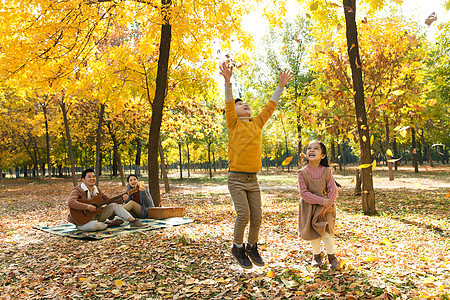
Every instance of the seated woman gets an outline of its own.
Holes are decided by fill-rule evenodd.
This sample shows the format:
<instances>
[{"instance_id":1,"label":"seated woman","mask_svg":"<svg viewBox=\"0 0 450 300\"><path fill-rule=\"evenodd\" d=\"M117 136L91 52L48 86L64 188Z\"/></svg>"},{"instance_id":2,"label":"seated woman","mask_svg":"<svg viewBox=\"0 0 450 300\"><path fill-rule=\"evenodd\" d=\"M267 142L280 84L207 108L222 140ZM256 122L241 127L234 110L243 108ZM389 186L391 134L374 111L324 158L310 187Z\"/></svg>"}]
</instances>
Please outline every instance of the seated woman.
<instances>
[{"instance_id":1,"label":"seated woman","mask_svg":"<svg viewBox=\"0 0 450 300\"><path fill-rule=\"evenodd\" d=\"M134 216L138 218L148 218L148 208L155 206L151 195L148 189L143 186L143 185L139 186L139 184L138 178L135 174L130 174L127 179L128 184L127 185L127 193L130 189L140 186L139 187L139 192L132 194L128 197L125 194L125 203L123 206L124 209L129 212Z\"/></svg>"}]
</instances>

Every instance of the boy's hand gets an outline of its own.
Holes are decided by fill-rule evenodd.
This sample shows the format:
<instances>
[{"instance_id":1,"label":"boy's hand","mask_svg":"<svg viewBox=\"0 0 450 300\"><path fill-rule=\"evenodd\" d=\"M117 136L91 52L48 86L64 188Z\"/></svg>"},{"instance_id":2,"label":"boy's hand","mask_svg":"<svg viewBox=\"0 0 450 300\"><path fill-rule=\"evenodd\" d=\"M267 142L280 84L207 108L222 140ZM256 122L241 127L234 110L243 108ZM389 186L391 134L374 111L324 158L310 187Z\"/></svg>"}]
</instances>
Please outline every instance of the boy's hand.
<instances>
[{"instance_id":1,"label":"boy's hand","mask_svg":"<svg viewBox=\"0 0 450 300\"><path fill-rule=\"evenodd\" d=\"M225 85L229 85L232 74L233 67L228 68L227 63L228 62L223 62L221 66L220 67L220 74L224 77L225 81Z\"/></svg>"},{"instance_id":2,"label":"boy's hand","mask_svg":"<svg viewBox=\"0 0 450 300\"><path fill-rule=\"evenodd\" d=\"M279 80L279 87L280 85L283 89L287 83L292 79L294 74L289 70L286 69L280 73Z\"/></svg>"}]
</instances>

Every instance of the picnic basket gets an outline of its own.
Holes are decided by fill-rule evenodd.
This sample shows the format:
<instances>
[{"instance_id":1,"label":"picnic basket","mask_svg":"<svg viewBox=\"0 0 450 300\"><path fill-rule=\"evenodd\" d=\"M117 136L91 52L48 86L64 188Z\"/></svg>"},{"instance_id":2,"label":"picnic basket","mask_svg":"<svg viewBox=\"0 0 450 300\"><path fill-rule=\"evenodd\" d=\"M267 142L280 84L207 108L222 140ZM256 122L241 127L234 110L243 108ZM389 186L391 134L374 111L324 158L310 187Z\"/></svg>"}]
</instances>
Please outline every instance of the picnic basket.
<instances>
[{"instance_id":1,"label":"picnic basket","mask_svg":"<svg viewBox=\"0 0 450 300\"><path fill-rule=\"evenodd\" d=\"M159 207L152 207L148 208L148 218L151 219L161 219L173 217L180 217L184 216L185 212L185 208L183 207L174 207L174 206L171 200L165 198L160 200ZM169 203L170 207L162 207L162 202L165 202Z\"/></svg>"}]
</instances>

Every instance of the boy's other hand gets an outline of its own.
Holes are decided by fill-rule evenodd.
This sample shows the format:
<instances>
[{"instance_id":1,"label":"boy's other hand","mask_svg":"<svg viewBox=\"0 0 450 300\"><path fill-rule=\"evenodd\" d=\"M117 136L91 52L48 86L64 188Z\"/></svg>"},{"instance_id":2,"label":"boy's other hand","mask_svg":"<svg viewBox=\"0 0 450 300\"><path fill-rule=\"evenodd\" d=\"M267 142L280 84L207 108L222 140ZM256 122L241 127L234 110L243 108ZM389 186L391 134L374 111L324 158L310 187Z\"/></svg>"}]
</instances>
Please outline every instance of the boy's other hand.
<instances>
[{"instance_id":1,"label":"boy's other hand","mask_svg":"<svg viewBox=\"0 0 450 300\"><path fill-rule=\"evenodd\" d=\"M225 85L229 85L232 74L233 67L232 66L230 67L227 66L227 62L223 62L220 67L220 74L224 77L225 81Z\"/></svg>"},{"instance_id":2,"label":"boy's other hand","mask_svg":"<svg viewBox=\"0 0 450 300\"><path fill-rule=\"evenodd\" d=\"M279 80L279 85L284 88L287 83L293 78L294 74L289 70L286 69L280 73Z\"/></svg>"}]
</instances>

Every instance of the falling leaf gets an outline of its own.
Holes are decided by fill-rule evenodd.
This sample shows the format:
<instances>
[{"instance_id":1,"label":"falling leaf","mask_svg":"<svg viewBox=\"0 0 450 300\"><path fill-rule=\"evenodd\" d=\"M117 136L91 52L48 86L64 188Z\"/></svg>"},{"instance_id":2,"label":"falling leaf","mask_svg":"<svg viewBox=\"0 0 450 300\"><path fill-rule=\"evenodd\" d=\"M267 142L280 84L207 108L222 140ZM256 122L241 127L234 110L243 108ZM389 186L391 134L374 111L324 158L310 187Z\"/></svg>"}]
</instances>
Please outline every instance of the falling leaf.
<instances>
[{"instance_id":1,"label":"falling leaf","mask_svg":"<svg viewBox=\"0 0 450 300\"><path fill-rule=\"evenodd\" d=\"M352 44L349 50L350 52L355 46L355 44Z\"/></svg>"},{"instance_id":2,"label":"falling leaf","mask_svg":"<svg viewBox=\"0 0 450 300\"><path fill-rule=\"evenodd\" d=\"M413 36L409 35L406 36L407 40L411 43L414 43L416 40L417 39Z\"/></svg>"},{"instance_id":3,"label":"falling leaf","mask_svg":"<svg viewBox=\"0 0 450 300\"><path fill-rule=\"evenodd\" d=\"M322 47L320 45L316 45L315 44L314 49L316 53L322 52Z\"/></svg>"},{"instance_id":4,"label":"falling leaf","mask_svg":"<svg viewBox=\"0 0 450 300\"><path fill-rule=\"evenodd\" d=\"M430 106L434 106L436 102L436 100L434 99L430 99L426 101L426 104Z\"/></svg>"},{"instance_id":5,"label":"falling leaf","mask_svg":"<svg viewBox=\"0 0 450 300\"><path fill-rule=\"evenodd\" d=\"M360 169L365 168L372 167L372 164L363 164L359 166L355 169Z\"/></svg>"},{"instance_id":6,"label":"falling leaf","mask_svg":"<svg viewBox=\"0 0 450 300\"><path fill-rule=\"evenodd\" d=\"M363 17L365 18L361 21L364 25L365 24L367 23L367 17Z\"/></svg>"},{"instance_id":7,"label":"falling leaf","mask_svg":"<svg viewBox=\"0 0 450 300\"><path fill-rule=\"evenodd\" d=\"M386 152L387 155L392 157L393 155L392 151L389 149L387 149Z\"/></svg>"},{"instance_id":8,"label":"falling leaf","mask_svg":"<svg viewBox=\"0 0 450 300\"><path fill-rule=\"evenodd\" d=\"M428 16L429 17L425 20L425 24L427 24L429 26L435 21L437 20L437 16L435 12L432 13L432 14Z\"/></svg>"},{"instance_id":9,"label":"falling leaf","mask_svg":"<svg viewBox=\"0 0 450 300\"><path fill-rule=\"evenodd\" d=\"M354 12L352 8L348 6L344 6L345 10L349 13L353 13Z\"/></svg>"},{"instance_id":10,"label":"falling leaf","mask_svg":"<svg viewBox=\"0 0 450 300\"><path fill-rule=\"evenodd\" d=\"M366 136L363 135L362 138L362 139L365 143L367 140Z\"/></svg>"},{"instance_id":11,"label":"falling leaf","mask_svg":"<svg viewBox=\"0 0 450 300\"><path fill-rule=\"evenodd\" d=\"M371 135L370 140L370 145L373 145L374 139L374 135Z\"/></svg>"},{"instance_id":12,"label":"falling leaf","mask_svg":"<svg viewBox=\"0 0 450 300\"><path fill-rule=\"evenodd\" d=\"M401 96L400 95L404 94L404 91L400 90L396 90L391 93L397 96Z\"/></svg>"},{"instance_id":13,"label":"falling leaf","mask_svg":"<svg viewBox=\"0 0 450 300\"><path fill-rule=\"evenodd\" d=\"M344 26L339 23L336 28L336 33L338 33L343 27Z\"/></svg>"},{"instance_id":14,"label":"falling leaf","mask_svg":"<svg viewBox=\"0 0 450 300\"><path fill-rule=\"evenodd\" d=\"M285 166L289 164L293 158L293 156L289 157L287 157L282 163L283 166Z\"/></svg>"},{"instance_id":15,"label":"falling leaf","mask_svg":"<svg viewBox=\"0 0 450 300\"><path fill-rule=\"evenodd\" d=\"M318 9L318 5L319 5L318 1L314 2L310 5L310 10L314 11Z\"/></svg>"},{"instance_id":16,"label":"falling leaf","mask_svg":"<svg viewBox=\"0 0 450 300\"><path fill-rule=\"evenodd\" d=\"M367 126L366 125L362 125L359 127L363 130L367 130Z\"/></svg>"},{"instance_id":17,"label":"falling leaf","mask_svg":"<svg viewBox=\"0 0 450 300\"><path fill-rule=\"evenodd\" d=\"M394 159L390 159L387 161L392 163L398 161L402 159L402 157Z\"/></svg>"},{"instance_id":18,"label":"falling leaf","mask_svg":"<svg viewBox=\"0 0 450 300\"><path fill-rule=\"evenodd\" d=\"M376 160L373 160L372 166L372 170L375 169L376 165Z\"/></svg>"},{"instance_id":19,"label":"falling leaf","mask_svg":"<svg viewBox=\"0 0 450 300\"><path fill-rule=\"evenodd\" d=\"M336 3L330 2L330 6L334 7L338 7L338 8L342 6Z\"/></svg>"},{"instance_id":20,"label":"falling leaf","mask_svg":"<svg viewBox=\"0 0 450 300\"><path fill-rule=\"evenodd\" d=\"M334 45L334 42L332 41L328 43L324 46L323 51L325 52L331 47Z\"/></svg>"}]
</instances>

